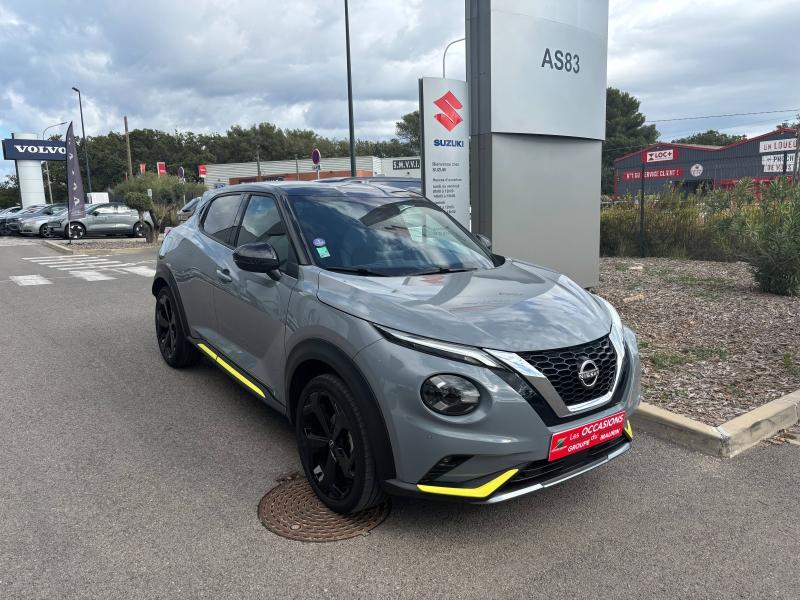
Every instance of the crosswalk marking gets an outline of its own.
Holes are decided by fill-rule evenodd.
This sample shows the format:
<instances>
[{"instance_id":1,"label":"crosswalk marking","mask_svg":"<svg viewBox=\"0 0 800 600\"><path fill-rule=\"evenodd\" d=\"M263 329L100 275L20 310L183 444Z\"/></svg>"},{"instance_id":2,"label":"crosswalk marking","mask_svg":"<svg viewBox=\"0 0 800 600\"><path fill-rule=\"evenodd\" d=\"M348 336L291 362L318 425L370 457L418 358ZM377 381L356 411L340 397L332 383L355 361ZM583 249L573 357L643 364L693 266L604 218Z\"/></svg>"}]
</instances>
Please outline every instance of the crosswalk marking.
<instances>
[{"instance_id":1,"label":"crosswalk marking","mask_svg":"<svg viewBox=\"0 0 800 600\"><path fill-rule=\"evenodd\" d=\"M77 254L79 255L59 256L31 257L26 257L22 259L30 261L37 263L41 263L54 262L68 260L72 260L78 258L87 258L90 256L83 254Z\"/></svg>"},{"instance_id":2,"label":"crosswalk marking","mask_svg":"<svg viewBox=\"0 0 800 600\"><path fill-rule=\"evenodd\" d=\"M52 267L58 270L69 270L85 268L91 269L104 268L117 268L131 263L123 263L119 261L99 261L95 262L69 263Z\"/></svg>"},{"instance_id":3,"label":"crosswalk marking","mask_svg":"<svg viewBox=\"0 0 800 600\"><path fill-rule=\"evenodd\" d=\"M114 277L104 274L98 271L83 270L81 271L69 271L70 275L83 279L87 281L96 281L111 280L115 279Z\"/></svg>"},{"instance_id":4,"label":"crosswalk marking","mask_svg":"<svg viewBox=\"0 0 800 600\"><path fill-rule=\"evenodd\" d=\"M23 275L19 276L10 276L9 279L15 283L20 286L28 286L39 285L52 284L52 282L40 275Z\"/></svg>"},{"instance_id":5,"label":"crosswalk marking","mask_svg":"<svg viewBox=\"0 0 800 600\"><path fill-rule=\"evenodd\" d=\"M37 241L15 238L0 238L0 246L5 247L18 246L33 245L37 245Z\"/></svg>"},{"instance_id":6,"label":"crosswalk marking","mask_svg":"<svg viewBox=\"0 0 800 600\"><path fill-rule=\"evenodd\" d=\"M154 277L156 270L149 267L141 266L134 267L127 267L122 270L132 273L146 277Z\"/></svg>"}]
</instances>

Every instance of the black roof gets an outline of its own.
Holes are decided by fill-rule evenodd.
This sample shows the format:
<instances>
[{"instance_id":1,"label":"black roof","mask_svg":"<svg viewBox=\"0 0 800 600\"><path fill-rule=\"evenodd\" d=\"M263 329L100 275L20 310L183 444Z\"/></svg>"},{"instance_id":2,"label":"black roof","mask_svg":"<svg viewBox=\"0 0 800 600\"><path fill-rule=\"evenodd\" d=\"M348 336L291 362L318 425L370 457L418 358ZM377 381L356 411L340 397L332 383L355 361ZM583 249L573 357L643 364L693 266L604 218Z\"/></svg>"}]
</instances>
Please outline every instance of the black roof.
<instances>
[{"instance_id":1,"label":"black roof","mask_svg":"<svg viewBox=\"0 0 800 600\"><path fill-rule=\"evenodd\" d=\"M275 181L269 182L247 183L223 187L214 190L215 196L220 193L235 191L246 192L268 191L274 193L282 193L290 197L308 196L327 197L357 196L380 197L395 197L407 195L409 197L419 198L419 195L411 191L389 186L378 185L374 183L357 183L346 181L324 185L320 185L315 182L291 181Z\"/></svg>"}]
</instances>

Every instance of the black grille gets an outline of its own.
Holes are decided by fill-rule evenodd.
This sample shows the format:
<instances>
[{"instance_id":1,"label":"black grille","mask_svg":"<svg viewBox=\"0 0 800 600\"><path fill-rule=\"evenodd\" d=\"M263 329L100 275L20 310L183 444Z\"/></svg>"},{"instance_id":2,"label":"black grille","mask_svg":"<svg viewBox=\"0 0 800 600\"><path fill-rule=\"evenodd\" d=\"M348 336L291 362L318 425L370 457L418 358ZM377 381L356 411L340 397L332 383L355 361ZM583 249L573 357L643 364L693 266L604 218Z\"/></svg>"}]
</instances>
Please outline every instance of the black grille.
<instances>
[{"instance_id":1,"label":"black grille","mask_svg":"<svg viewBox=\"0 0 800 600\"><path fill-rule=\"evenodd\" d=\"M609 337L605 337L586 344L553 350L534 352L520 352L519 355L545 375L565 403L571 405L583 403L599 397L609 392L613 384L616 368L616 353ZM594 387L586 388L578 377L580 366L587 360L593 361L600 370Z\"/></svg>"}]
</instances>

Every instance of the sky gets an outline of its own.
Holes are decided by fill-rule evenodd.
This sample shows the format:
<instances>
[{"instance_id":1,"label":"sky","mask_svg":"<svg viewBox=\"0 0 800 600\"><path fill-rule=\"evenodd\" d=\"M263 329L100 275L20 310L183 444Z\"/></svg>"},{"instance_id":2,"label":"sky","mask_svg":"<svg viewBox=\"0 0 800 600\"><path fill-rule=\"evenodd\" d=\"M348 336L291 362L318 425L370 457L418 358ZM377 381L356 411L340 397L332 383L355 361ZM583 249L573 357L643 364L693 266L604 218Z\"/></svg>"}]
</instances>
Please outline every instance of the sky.
<instances>
[{"instance_id":1,"label":"sky","mask_svg":"<svg viewBox=\"0 0 800 600\"><path fill-rule=\"evenodd\" d=\"M0 0L0 138L10 137L10 132L40 132L50 124L80 119L74 86L81 88L87 136L123 130L123 114L128 116L130 127L211 132L268 120L283 128L309 128L324 136L347 137L347 117L343 3L338 0L141 0L133 4L95 0ZM608 83L640 98L642 111L650 120L800 108L800 80L796 46L800 8L799 0L610 0ZM440 75L444 45L464 35L464 0L350 0L350 20L356 136L361 139L388 139L401 115L417 108L417 78ZM786 113L656 123L665 141L712 128L751 135L765 132L795 114ZM447 53L447 76L465 79L464 43L457 43ZM13 162L0 160L0 176L13 171Z\"/></svg>"}]
</instances>

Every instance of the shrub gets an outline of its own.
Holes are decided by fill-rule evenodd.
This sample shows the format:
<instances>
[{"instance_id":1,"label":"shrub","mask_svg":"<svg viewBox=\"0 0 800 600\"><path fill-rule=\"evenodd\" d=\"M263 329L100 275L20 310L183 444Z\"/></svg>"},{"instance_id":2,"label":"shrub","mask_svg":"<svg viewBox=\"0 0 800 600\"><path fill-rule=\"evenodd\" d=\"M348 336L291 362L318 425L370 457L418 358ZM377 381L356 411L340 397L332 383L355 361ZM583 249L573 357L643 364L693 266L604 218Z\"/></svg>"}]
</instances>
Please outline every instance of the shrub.
<instances>
[{"instance_id":1,"label":"shrub","mask_svg":"<svg viewBox=\"0 0 800 600\"><path fill-rule=\"evenodd\" d=\"M762 189L762 197L757 209L745 212L744 225L741 233L742 243L747 258L760 289L765 292L783 295L800 295L800 187L792 184L786 179L781 177Z\"/></svg>"}]
</instances>

